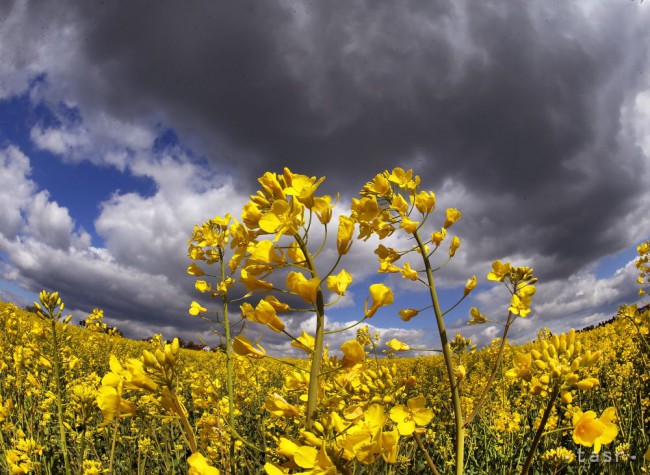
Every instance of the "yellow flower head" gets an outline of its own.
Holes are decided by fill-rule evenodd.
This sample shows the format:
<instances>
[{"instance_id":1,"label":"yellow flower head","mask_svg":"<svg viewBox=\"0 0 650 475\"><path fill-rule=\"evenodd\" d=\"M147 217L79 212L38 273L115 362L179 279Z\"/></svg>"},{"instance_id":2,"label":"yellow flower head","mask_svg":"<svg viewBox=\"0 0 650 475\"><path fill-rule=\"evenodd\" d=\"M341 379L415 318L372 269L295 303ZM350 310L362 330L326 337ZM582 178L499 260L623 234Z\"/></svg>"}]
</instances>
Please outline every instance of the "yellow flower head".
<instances>
[{"instance_id":1,"label":"yellow flower head","mask_svg":"<svg viewBox=\"0 0 650 475\"><path fill-rule=\"evenodd\" d=\"M413 199L415 205L419 212L423 214L427 214L432 212L435 207L436 203L436 195L432 192L420 191Z\"/></svg>"},{"instance_id":2,"label":"yellow flower head","mask_svg":"<svg viewBox=\"0 0 650 475\"><path fill-rule=\"evenodd\" d=\"M271 208L268 212L264 213L259 222L259 226L264 232L268 233L275 234L274 242L278 241L282 235L286 234L292 236L297 235L299 227L304 223L303 206L295 202L290 203L283 200L277 200L272 203Z\"/></svg>"},{"instance_id":3,"label":"yellow flower head","mask_svg":"<svg viewBox=\"0 0 650 475\"><path fill-rule=\"evenodd\" d=\"M398 313L403 321L408 321L412 318L418 315L419 311L415 309L403 309L398 311Z\"/></svg>"},{"instance_id":4,"label":"yellow flower head","mask_svg":"<svg viewBox=\"0 0 650 475\"><path fill-rule=\"evenodd\" d=\"M392 339L386 343L387 346L393 350L391 351L409 351L411 347L407 344L400 341L396 339Z\"/></svg>"},{"instance_id":5,"label":"yellow flower head","mask_svg":"<svg viewBox=\"0 0 650 475\"><path fill-rule=\"evenodd\" d=\"M187 270L187 273L198 277L205 275L204 271L195 264L196 263L191 263Z\"/></svg>"},{"instance_id":6,"label":"yellow flower head","mask_svg":"<svg viewBox=\"0 0 650 475\"><path fill-rule=\"evenodd\" d=\"M487 276L488 280L499 281L503 282L505 278L510 272L510 264L507 262L503 263L499 260L493 262L492 266L493 270L489 272Z\"/></svg>"},{"instance_id":7,"label":"yellow flower head","mask_svg":"<svg viewBox=\"0 0 650 475\"><path fill-rule=\"evenodd\" d=\"M446 228L441 228L441 230L433 233L431 236L431 240L433 244L435 244L437 248L442 242L446 236L447 232Z\"/></svg>"},{"instance_id":8,"label":"yellow flower head","mask_svg":"<svg viewBox=\"0 0 650 475\"><path fill-rule=\"evenodd\" d=\"M349 250L352 244L352 237L354 232L354 228L355 224L353 219L342 214L339 218L339 224L337 236L337 248L339 255L345 255Z\"/></svg>"},{"instance_id":9,"label":"yellow flower head","mask_svg":"<svg viewBox=\"0 0 650 475\"><path fill-rule=\"evenodd\" d=\"M311 210L315 202L314 194L318 187L325 179L325 176L318 179L304 175L292 173L289 169L285 167L283 175L284 180L287 186L283 189L285 196L291 196Z\"/></svg>"},{"instance_id":10,"label":"yellow flower head","mask_svg":"<svg viewBox=\"0 0 650 475\"><path fill-rule=\"evenodd\" d=\"M458 210L454 208L448 208L446 211L446 219L443 225L443 228L447 228L451 227L454 223L460 220L462 216L462 213Z\"/></svg>"},{"instance_id":11,"label":"yellow flower head","mask_svg":"<svg viewBox=\"0 0 650 475\"><path fill-rule=\"evenodd\" d=\"M418 221L414 221L407 217L408 216L403 216L401 220L400 227L401 228L405 230L406 232L411 234L415 232L420 224Z\"/></svg>"},{"instance_id":12,"label":"yellow flower head","mask_svg":"<svg viewBox=\"0 0 650 475\"><path fill-rule=\"evenodd\" d=\"M189 309L189 314L194 316L198 316L199 314L207 312L207 309L195 301L193 301Z\"/></svg>"},{"instance_id":13,"label":"yellow flower head","mask_svg":"<svg viewBox=\"0 0 650 475\"><path fill-rule=\"evenodd\" d=\"M348 287L352 281L352 277L344 268L336 276L327 276L327 288L333 292L339 295L344 295Z\"/></svg>"},{"instance_id":14,"label":"yellow flower head","mask_svg":"<svg viewBox=\"0 0 650 475\"><path fill-rule=\"evenodd\" d=\"M390 412L389 416L392 421L397 423L397 428L400 435L404 436L411 435L416 430L416 426L426 426L433 418L433 411L425 407L426 401L423 395L407 400L407 406L399 405L393 407Z\"/></svg>"},{"instance_id":15,"label":"yellow flower head","mask_svg":"<svg viewBox=\"0 0 650 475\"><path fill-rule=\"evenodd\" d=\"M593 411L588 411L584 413L579 409L573 416L572 422L574 427L573 435L573 439L576 444L580 444L587 447L594 446L594 453L598 453L602 445L611 443L617 435L618 431L616 424L613 422L616 418L616 410L612 407L608 407L603 413L600 418L596 418L597 414Z\"/></svg>"},{"instance_id":16,"label":"yellow flower head","mask_svg":"<svg viewBox=\"0 0 650 475\"><path fill-rule=\"evenodd\" d=\"M254 359L261 359L265 357L266 353L259 343L254 344L249 340L245 337L241 336L236 336L232 343L234 352L241 356L248 356Z\"/></svg>"},{"instance_id":17,"label":"yellow flower head","mask_svg":"<svg viewBox=\"0 0 650 475\"><path fill-rule=\"evenodd\" d=\"M277 417L291 417L298 416L300 413L299 409L295 406L288 403L281 395L274 393L268 396L267 396L264 404L264 408L272 414Z\"/></svg>"},{"instance_id":18,"label":"yellow flower head","mask_svg":"<svg viewBox=\"0 0 650 475\"><path fill-rule=\"evenodd\" d=\"M307 279L301 272L291 272L287 275L286 284L288 289L301 297L308 303L314 304L316 300L318 287L320 282L318 278Z\"/></svg>"},{"instance_id":19,"label":"yellow flower head","mask_svg":"<svg viewBox=\"0 0 650 475\"><path fill-rule=\"evenodd\" d=\"M199 452L194 452L187 460L189 467L188 475L219 475L220 471L216 468L210 465L205 457Z\"/></svg>"},{"instance_id":20,"label":"yellow flower head","mask_svg":"<svg viewBox=\"0 0 650 475\"><path fill-rule=\"evenodd\" d=\"M325 195L321 197L313 197L314 203L312 209L315 213L321 224L327 224L331 221L333 210L332 199L330 195Z\"/></svg>"},{"instance_id":21,"label":"yellow flower head","mask_svg":"<svg viewBox=\"0 0 650 475\"><path fill-rule=\"evenodd\" d=\"M487 322L487 318L482 314L481 313L477 307L473 307L470 309L470 313L471 319L468 323L469 324L479 324Z\"/></svg>"},{"instance_id":22,"label":"yellow flower head","mask_svg":"<svg viewBox=\"0 0 650 475\"><path fill-rule=\"evenodd\" d=\"M511 377L515 377L530 381L532 374L531 363L532 365L532 356L528 353L516 352L513 358L514 367L506 372L506 376Z\"/></svg>"},{"instance_id":23,"label":"yellow flower head","mask_svg":"<svg viewBox=\"0 0 650 475\"><path fill-rule=\"evenodd\" d=\"M346 342L341 345L341 350L343 354L343 357L341 361L341 366L348 368L352 367L358 364L361 364L365 362L365 350L357 340L353 339Z\"/></svg>"},{"instance_id":24,"label":"yellow flower head","mask_svg":"<svg viewBox=\"0 0 650 475\"><path fill-rule=\"evenodd\" d=\"M413 176L413 171L414 170L410 169L406 171L399 167L396 167L387 177L388 181L395 184L401 188L406 190L413 191L416 189L419 184L420 180L419 176Z\"/></svg>"},{"instance_id":25,"label":"yellow flower head","mask_svg":"<svg viewBox=\"0 0 650 475\"><path fill-rule=\"evenodd\" d=\"M380 196L389 197L392 195L392 189L390 183L383 173L375 176L372 181L368 182L364 187L363 190Z\"/></svg>"},{"instance_id":26,"label":"yellow flower head","mask_svg":"<svg viewBox=\"0 0 650 475\"><path fill-rule=\"evenodd\" d=\"M368 307L368 299L366 299L364 312L366 317L371 318L380 307L392 304L394 299L393 294L391 289L382 283L373 284L369 287L370 297L372 301L371 306Z\"/></svg>"},{"instance_id":27,"label":"yellow flower head","mask_svg":"<svg viewBox=\"0 0 650 475\"><path fill-rule=\"evenodd\" d=\"M464 290L464 296L466 296L476 287L477 283L477 279L475 275L466 281L466 284Z\"/></svg>"},{"instance_id":28,"label":"yellow flower head","mask_svg":"<svg viewBox=\"0 0 650 475\"><path fill-rule=\"evenodd\" d=\"M460 239L456 236L454 236L450 245L449 252L449 256L452 257L454 256L457 250L460 246Z\"/></svg>"}]
</instances>

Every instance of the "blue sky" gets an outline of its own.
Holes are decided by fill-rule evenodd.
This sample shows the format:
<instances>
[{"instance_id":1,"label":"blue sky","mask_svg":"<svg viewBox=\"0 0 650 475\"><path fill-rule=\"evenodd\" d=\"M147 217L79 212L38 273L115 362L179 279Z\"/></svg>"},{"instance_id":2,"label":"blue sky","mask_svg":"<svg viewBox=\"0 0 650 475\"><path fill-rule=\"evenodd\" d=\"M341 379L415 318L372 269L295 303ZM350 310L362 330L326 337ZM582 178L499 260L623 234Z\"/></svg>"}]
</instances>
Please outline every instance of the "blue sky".
<instances>
[{"instance_id":1,"label":"blue sky","mask_svg":"<svg viewBox=\"0 0 650 475\"><path fill-rule=\"evenodd\" d=\"M413 167L422 177L423 187L437 192L439 210L457 206L464 218L452 229L462 240L461 250L438 277L443 308L454 304L467 278L477 274L480 286L448 316L451 328L484 343L496 336L493 326L465 326L471 305L492 316L502 316L509 296L484 279L496 258L534 267L540 279L532 315L512 330L514 340L530 339L542 325L558 331L593 324L610 317L620 303L636 301L635 271L632 265L638 243L650 237L650 133L650 84L648 10L645 4L532 6L494 0L478 6L465 2L414 7L395 3L367 11L364 2L352 2L338 11L324 4L306 8L281 4L211 5L190 12L168 4L152 15L143 6L116 2L94 12L90 22L86 3L71 1L56 5L8 3L0 19L0 298L28 305L42 288L59 290L77 320L97 306L126 334L139 338L158 332L195 340L210 337L205 324L187 316L187 307L197 296L187 268L186 243L193 225L227 211L237 216L261 173L289 166L294 172L327 177L322 189L342 196L335 213L345 213L350 200L373 174L394 166ZM437 345L433 317L425 313L404 324L396 315L399 308L427 306L426 293L410 290L394 276L377 276L372 247L357 243L343 265L356 277L347 299L328 314L333 328L343 327L361 313L369 284L383 280L395 287L396 303L368 321L387 339L397 337L420 347ZM273 353L292 351L278 336L251 326L251 336L260 333ZM287 326L294 332L310 328L310 318L287 316ZM333 347L354 332L332 339Z\"/></svg>"}]
</instances>

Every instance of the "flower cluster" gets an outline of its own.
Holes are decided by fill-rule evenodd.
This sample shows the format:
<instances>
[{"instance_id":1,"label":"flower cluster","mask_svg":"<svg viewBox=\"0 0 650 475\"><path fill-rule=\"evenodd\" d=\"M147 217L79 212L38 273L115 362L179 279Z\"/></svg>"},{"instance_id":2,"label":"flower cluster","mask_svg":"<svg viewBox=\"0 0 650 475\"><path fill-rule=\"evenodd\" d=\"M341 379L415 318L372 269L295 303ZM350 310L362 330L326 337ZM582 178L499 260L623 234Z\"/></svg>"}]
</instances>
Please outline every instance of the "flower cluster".
<instances>
[{"instance_id":1,"label":"flower cluster","mask_svg":"<svg viewBox=\"0 0 650 475\"><path fill-rule=\"evenodd\" d=\"M539 348L534 348L526 353L516 351L513 360L514 366L505 375L522 379L529 384L530 393L534 395L547 395L550 388L557 388L564 402L572 403L572 396L571 389L575 387L581 390L588 390L599 385L598 378L590 377L581 379L578 373L580 369L593 366L601 355L600 351L585 350L581 342L576 340L576 331L572 328L568 333L552 336L539 342Z\"/></svg>"}]
</instances>

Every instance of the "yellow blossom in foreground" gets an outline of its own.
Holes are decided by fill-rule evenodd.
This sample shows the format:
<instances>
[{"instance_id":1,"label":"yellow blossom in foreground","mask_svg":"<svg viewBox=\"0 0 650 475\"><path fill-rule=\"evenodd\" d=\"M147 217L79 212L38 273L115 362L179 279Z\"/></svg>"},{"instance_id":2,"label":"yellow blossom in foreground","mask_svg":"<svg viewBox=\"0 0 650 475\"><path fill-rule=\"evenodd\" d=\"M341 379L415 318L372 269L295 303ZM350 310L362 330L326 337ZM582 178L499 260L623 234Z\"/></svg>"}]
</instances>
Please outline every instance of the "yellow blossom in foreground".
<instances>
[{"instance_id":1,"label":"yellow blossom in foreground","mask_svg":"<svg viewBox=\"0 0 650 475\"><path fill-rule=\"evenodd\" d=\"M471 319L468 323L469 324L479 324L487 322L487 317L481 313L477 307L473 307L470 309L470 313Z\"/></svg>"},{"instance_id":2,"label":"yellow blossom in foreground","mask_svg":"<svg viewBox=\"0 0 650 475\"><path fill-rule=\"evenodd\" d=\"M403 309L398 311L398 313L403 321L408 321L412 318L418 315L419 311L415 309Z\"/></svg>"},{"instance_id":3,"label":"yellow blossom in foreground","mask_svg":"<svg viewBox=\"0 0 650 475\"><path fill-rule=\"evenodd\" d=\"M353 237L355 223L353 219L342 214L339 218L339 224L337 236L337 248L339 255L345 255L349 250L352 244L352 235Z\"/></svg>"},{"instance_id":4,"label":"yellow blossom in foreground","mask_svg":"<svg viewBox=\"0 0 650 475\"><path fill-rule=\"evenodd\" d=\"M403 228L407 233L411 233L411 234L415 232L420 224L418 221L414 221L407 217L408 216L403 216L400 224L400 228Z\"/></svg>"},{"instance_id":5,"label":"yellow blossom in foreground","mask_svg":"<svg viewBox=\"0 0 650 475\"><path fill-rule=\"evenodd\" d=\"M420 191L413 199L415 205L419 212L423 214L427 213L431 213L435 207L436 203L436 195L432 192Z\"/></svg>"},{"instance_id":6,"label":"yellow blossom in foreground","mask_svg":"<svg viewBox=\"0 0 650 475\"><path fill-rule=\"evenodd\" d=\"M515 377L530 381L532 374L531 363L532 365L532 356L528 353L519 352L515 352L513 359L514 367L506 372L506 377Z\"/></svg>"},{"instance_id":7,"label":"yellow blossom in foreground","mask_svg":"<svg viewBox=\"0 0 650 475\"><path fill-rule=\"evenodd\" d=\"M556 465L565 464L569 464L573 462L575 458L574 454L569 450L563 447L558 447L547 451L541 456L541 460L548 463Z\"/></svg>"},{"instance_id":8,"label":"yellow blossom in foreground","mask_svg":"<svg viewBox=\"0 0 650 475\"><path fill-rule=\"evenodd\" d=\"M477 283L477 279L475 275L466 281L466 284L464 290L464 296L466 296L476 287Z\"/></svg>"},{"instance_id":9,"label":"yellow blossom in foreground","mask_svg":"<svg viewBox=\"0 0 650 475\"><path fill-rule=\"evenodd\" d=\"M425 407L426 402L424 396L418 396L407 401L407 406L400 405L394 406L391 410L389 415L391 420L397 423L397 428L401 436L411 435L416 430L416 426L426 426L432 420L433 416L432 410Z\"/></svg>"},{"instance_id":10,"label":"yellow blossom in foreground","mask_svg":"<svg viewBox=\"0 0 650 475\"><path fill-rule=\"evenodd\" d=\"M352 277L344 268L336 276L327 276L327 288L332 291L340 295L344 295L348 287L352 281Z\"/></svg>"},{"instance_id":11,"label":"yellow blossom in foreground","mask_svg":"<svg viewBox=\"0 0 650 475\"><path fill-rule=\"evenodd\" d=\"M211 290L211 285L207 282L203 280L197 280L195 283L195 289L203 293Z\"/></svg>"},{"instance_id":12,"label":"yellow blossom in foreground","mask_svg":"<svg viewBox=\"0 0 650 475\"><path fill-rule=\"evenodd\" d=\"M241 336L238 336L234 338L232 345L235 353L241 356L248 356L255 359L261 359L265 357L266 353L259 343L254 345L252 342L245 337Z\"/></svg>"},{"instance_id":13,"label":"yellow blossom in foreground","mask_svg":"<svg viewBox=\"0 0 650 475\"><path fill-rule=\"evenodd\" d=\"M449 252L449 256L452 257L454 256L457 250L460 246L460 239L456 236L454 236L450 245Z\"/></svg>"},{"instance_id":14,"label":"yellow blossom in foreground","mask_svg":"<svg viewBox=\"0 0 650 475\"><path fill-rule=\"evenodd\" d=\"M396 339L392 339L385 344L392 349L394 351L409 351L411 347L407 344L400 341Z\"/></svg>"},{"instance_id":15,"label":"yellow blossom in foreground","mask_svg":"<svg viewBox=\"0 0 650 475\"><path fill-rule=\"evenodd\" d=\"M321 224L328 224L331 220L332 216L333 206L331 203L331 196L325 195L321 197L314 197L314 204L312 209L315 213Z\"/></svg>"},{"instance_id":16,"label":"yellow blossom in foreground","mask_svg":"<svg viewBox=\"0 0 650 475\"><path fill-rule=\"evenodd\" d=\"M365 361L365 350L358 341L356 339L345 342L341 346L341 350L343 354L343 357L340 364L344 367L352 367Z\"/></svg>"},{"instance_id":17,"label":"yellow blossom in foreground","mask_svg":"<svg viewBox=\"0 0 650 475\"><path fill-rule=\"evenodd\" d=\"M264 408L272 414L277 417L287 417L298 416L300 413L299 409L295 406L287 402L283 397L276 393L274 393L266 397L264 405Z\"/></svg>"},{"instance_id":18,"label":"yellow blossom in foreground","mask_svg":"<svg viewBox=\"0 0 650 475\"><path fill-rule=\"evenodd\" d=\"M97 405L102 412L105 421L100 424L100 427L107 425L116 417L122 417L133 416L137 410L137 406L129 401L122 399L122 386L115 387L110 385L104 385L98 390L97 399Z\"/></svg>"},{"instance_id":19,"label":"yellow blossom in foreground","mask_svg":"<svg viewBox=\"0 0 650 475\"><path fill-rule=\"evenodd\" d=\"M446 211L446 219L443 225L444 228L448 228L456 222L460 220L462 216L461 212L454 208L448 208Z\"/></svg>"},{"instance_id":20,"label":"yellow blossom in foreground","mask_svg":"<svg viewBox=\"0 0 650 475\"><path fill-rule=\"evenodd\" d=\"M436 247L440 245L446 236L447 232L446 228L443 228L439 231L435 232L431 235L431 239L432 243L436 245Z\"/></svg>"},{"instance_id":21,"label":"yellow blossom in foreground","mask_svg":"<svg viewBox=\"0 0 650 475\"><path fill-rule=\"evenodd\" d=\"M207 309L199 304L198 302L194 301L193 301L189 309L189 314L194 316L198 316L199 314L207 312Z\"/></svg>"},{"instance_id":22,"label":"yellow blossom in foreground","mask_svg":"<svg viewBox=\"0 0 650 475\"><path fill-rule=\"evenodd\" d=\"M608 407L603 413L599 419L594 411L588 411L584 413L579 409L573 416L572 422L574 427L573 435L573 439L576 444L580 444L587 447L594 446L594 453L598 453L602 445L611 443L617 435L618 431L616 424L613 422L616 418L616 410L612 407Z\"/></svg>"},{"instance_id":23,"label":"yellow blossom in foreground","mask_svg":"<svg viewBox=\"0 0 650 475\"><path fill-rule=\"evenodd\" d=\"M314 337L308 334L303 330L302 335L295 340L291 342L291 346L298 348L304 351L309 354L312 352L315 344L315 340Z\"/></svg>"},{"instance_id":24,"label":"yellow blossom in foreground","mask_svg":"<svg viewBox=\"0 0 650 475\"><path fill-rule=\"evenodd\" d=\"M219 475L220 471L216 468L210 465L205 457L199 452L194 452L187 460L189 467L188 475Z\"/></svg>"},{"instance_id":25,"label":"yellow blossom in foreground","mask_svg":"<svg viewBox=\"0 0 650 475\"><path fill-rule=\"evenodd\" d=\"M394 299L392 291L390 288L383 284L379 283L380 284L374 284L369 287L370 297L372 300L371 306L368 308L368 298L366 301L364 311L365 316L369 318L373 316L380 307L392 304Z\"/></svg>"},{"instance_id":26,"label":"yellow blossom in foreground","mask_svg":"<svg viewBox=\"0 0 650 475\"><path fill-rule=\"evenodd\" d=\"M417 281L419 277L418 272L411 268L410 264L408 262L404 264L403 268L399 270L402 274L402 278L407 279L409 279L413 281Z\"/></svg>"},{"instance_id":27,"label":"yellow blossom in foreground","mask_svg":"<svg viewBox=\"0 0 650 475\"><path fill-rule=\"evenodd\" d=\"M83 475L99 475L104 473L108 473L108 469L103 469L100 461L83 460L82 471Z\"/></svg>"},{"instance_id":28,"label":"yellow blossom in foreground","mask_svg":"<svg viewBox=\"0 0 650 475\"><path fill-rule=\"evenodd\" d=\"M499 281L503 282L505 278L510 272L510 263L503 263L499 260L494 261L492 265L493 269L487 276L488 280Z\"/></svg>"},{"instance_id":29,"label":"yellow blossom in foreground","mask_svg":"<svg viewBox=\"0 0 650 475\"><path fill-rule=\"evenodd\" d=\"M314 304L316 300L318 286L320 281L316 278L307 279L301 272L289 272L286 279L287 288L301 297L308 303Z\"/></svg>"},{"instance_id":30,"label":"yellow blossom in foreground","mask_svg":"<svg viewBox=\"0 0 650 475\"><path fill-rule=\"evenodd\" d=\"M187 269L187 273L191 275L197 276L197 277L205 275L205 272L194 263L191 263Z\"/></svg>"}]
</instances>

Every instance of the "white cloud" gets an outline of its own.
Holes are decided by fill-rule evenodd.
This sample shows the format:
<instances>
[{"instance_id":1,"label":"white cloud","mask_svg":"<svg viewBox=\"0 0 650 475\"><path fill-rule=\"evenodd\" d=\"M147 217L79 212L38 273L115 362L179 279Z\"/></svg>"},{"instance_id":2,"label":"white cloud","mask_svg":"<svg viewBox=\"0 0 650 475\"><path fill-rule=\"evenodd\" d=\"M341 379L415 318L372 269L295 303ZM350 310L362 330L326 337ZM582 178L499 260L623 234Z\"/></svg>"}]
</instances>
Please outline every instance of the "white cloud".
<instances>
[{"instance_id":1,"label":"white cloud","mask_svg":"<svg viewBox=\"0 0 650 475\"><path fill-rule=\"evenodd\" d=\"M368 324L369 337L374 338L375 332L379 333L380 337L376 347L378 356L383 356L383 350L387 349L386 342L394 338L409 344L412 348L425 349L431 348L432 338L428 331L419 330L411 330L395 327L381 327ZM248 337L254 339L260 338L260 342L269 354L291 357L299 357L305 355L303 351L291 346L291 341L286 335L275 333L263 326L251 323L248 327ZM353 325L356 321L336 322L325 316L325 328L327 332L338 332L324 335L324 343L328 345L330 354L335 355L340 355L340 346L347 341L356 338L357 330L365 325L358 325L346 330L344 329ZM295 337L299 337L303 330L311 335L315 335L316 323L316 317L313 313L308 315L295 315L282 318L287 332Z\"/></svg>"},{"instance_id":2,"label":"white cloud","mask_svg":"<svg viewBox=\"0 0 650 475\"><path fill-rule=\"evenodd\" d=\"M0 175L0 233L9 239L13 239L20 231L23 225L23 215L37 186L27 177L30 172L30 161L16 146L10 146L0 151L0 167L3 171Z\"/></svg>"},{"instance_id":3,"label":"white cloud","mask_svg":"<svg viewBox=\"0 0 650 475\"><path fill-rule=\"evenodd\" d=\"M54 249L66 249L73 245L80 248L87 248L90 244L90 236L85 231L75 232L75 224L70 216L67 208L59 206L56 202L49 200L49 193L42 191L33 196L27 212L27 220L24 232L33 238Z\"/></svg>"},{"instance_id":4,"label":"white cloud","mask_svg":"<svg viewBox=\"0 0 650 475\"><path fill-rule=\"evenodd\" d=\"M554 332L565 332L572 328L579 329L608 319L614 316L619 305L637 301L635 280L638 274L633 261L616 271L611 277L598 278L592 271L583 271L572 276L566 281L538 282L532 305L533 312L527 318L518 318L511 328L509 335L510 340L522 342L534 337L540 328L545 327ZM505 321L509 300L509 294L500 284L491 289L473 294L474 304L489 318L500 321ZM454 326L450 332L458 331L473 338L479 344L485 344L502 334L502 328L489 324L468 326L463 322Z\"/></svg>"},{"instance_id":5,"label":"white cloud","mask_svg":"<svg viewBox=\"0 0 650 475\"><path fill-rule=\"evenodd\" d=\"M80 148L90 146L90 141L88 131L80 126L73 129L59 128L50 128L44 129L39 124L31 129L30 133L30 137L37 147L57 155L68 156L73 156L72 152Z\"/></svg>"}]
</instances>

